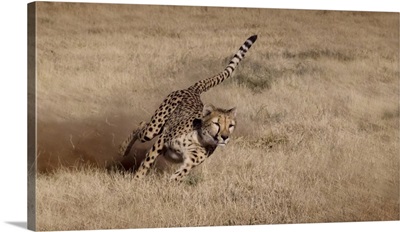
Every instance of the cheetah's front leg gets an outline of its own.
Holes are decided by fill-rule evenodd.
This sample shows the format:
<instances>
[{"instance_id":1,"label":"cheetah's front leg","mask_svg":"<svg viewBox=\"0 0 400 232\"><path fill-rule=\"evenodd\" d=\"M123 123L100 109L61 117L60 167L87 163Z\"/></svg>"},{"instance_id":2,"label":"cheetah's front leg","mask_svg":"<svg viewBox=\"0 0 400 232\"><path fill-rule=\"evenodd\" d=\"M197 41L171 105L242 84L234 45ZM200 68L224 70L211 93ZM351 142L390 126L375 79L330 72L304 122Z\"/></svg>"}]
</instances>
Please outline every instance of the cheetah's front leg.
<instances>
[{"instance_id":1,"label":"cheetah's front leg","mask_svg":"<svg viewBox=\"0 0 400 232\"><path fill-rule=\"evenodd\" d=\"M207 157L206 152L204 149L196 149L198 150L194 150L187 152L187 157L185 154L185 158L183 163L181 167L172 175L170 179L173 180L177 181L181 181L183 177L189 174L190 170L202 163Z\"/></svg>"}]
</instances>

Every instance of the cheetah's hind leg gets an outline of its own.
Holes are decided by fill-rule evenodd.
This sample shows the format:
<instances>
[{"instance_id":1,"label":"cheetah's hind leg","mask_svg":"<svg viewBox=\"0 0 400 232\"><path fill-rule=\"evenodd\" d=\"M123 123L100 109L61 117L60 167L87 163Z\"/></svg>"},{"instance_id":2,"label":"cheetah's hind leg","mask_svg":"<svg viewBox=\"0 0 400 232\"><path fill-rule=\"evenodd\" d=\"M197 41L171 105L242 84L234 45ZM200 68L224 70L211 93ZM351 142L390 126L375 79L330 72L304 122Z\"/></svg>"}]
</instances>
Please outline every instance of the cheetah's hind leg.
<instances>
[{"instance_id":1,"label":"cheetah's hind leg","mask_svg":"<svg viewBox=\"0 0 400 232\"><path fill-rule=\"evenodd\" d=\"M122 142L118 150L118 154L122 156L124 156L128 155L133 145L138 138L138 133L139 135L140 131L144 129L146 125L146 122L142 121L139 125L139 127L129 135L127 139Z\"/></svg>"}]
</instances>

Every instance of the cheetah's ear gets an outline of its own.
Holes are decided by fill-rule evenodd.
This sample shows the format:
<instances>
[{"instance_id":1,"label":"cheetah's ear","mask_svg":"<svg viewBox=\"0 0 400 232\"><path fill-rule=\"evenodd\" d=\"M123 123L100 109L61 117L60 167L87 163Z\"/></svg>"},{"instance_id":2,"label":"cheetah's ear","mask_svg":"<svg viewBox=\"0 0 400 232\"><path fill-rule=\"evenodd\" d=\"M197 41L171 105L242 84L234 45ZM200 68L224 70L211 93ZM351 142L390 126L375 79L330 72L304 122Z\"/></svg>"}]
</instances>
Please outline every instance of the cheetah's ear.
<instances>
[{"instance_id":1,"label":"cheetah's ear","mask_svg":"<svg viewBox=\"0 0 400 232\"><path fill-rule=\"evenodd\" d=\"M212 104L208 104L204 106L203 109L203 117L207 116L212 113L215 109L215 108Z\"/></svg>"},{"instance_id":2,"label":"cheetah's ear","mask_svg":"<svg viewBox=\"0 0 400 232\"><path fill-rule=\"evenodd\" d=\"M197 118L193 120L193 127L196 131L197 130L201 129L202 125L203 124L201 119L197 119Z\"/></svg>"},{"instance_id":3,"label":"cheetah's ear","mask_svg":"<svg viewBox=\"0 0 400 232\"><path fill-rule=\"evenodd\" d=\"M228 110L228 112L234 119L236 117L237 111L236 107L233 108Z\"/></svg>"}]
</instances>

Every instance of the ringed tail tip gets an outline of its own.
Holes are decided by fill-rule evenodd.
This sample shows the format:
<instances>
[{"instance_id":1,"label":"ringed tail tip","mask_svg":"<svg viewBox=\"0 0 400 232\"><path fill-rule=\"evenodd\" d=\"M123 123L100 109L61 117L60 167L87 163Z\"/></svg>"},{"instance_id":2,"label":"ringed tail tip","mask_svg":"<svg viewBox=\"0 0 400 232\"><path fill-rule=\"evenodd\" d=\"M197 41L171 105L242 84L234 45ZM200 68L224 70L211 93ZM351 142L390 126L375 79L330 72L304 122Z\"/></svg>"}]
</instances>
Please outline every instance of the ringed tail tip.
<instances>
[{"instance_id":1,"label":"ringed tail tip","mask_svg":"<svg viewBox=\"0 0 400 232\"><path fill-rule=\"evenodd\" d=\"M250 40L253 44L257 39L257 35L254 35L248 38L248 40Z\"/></svg>"}]
</instances>

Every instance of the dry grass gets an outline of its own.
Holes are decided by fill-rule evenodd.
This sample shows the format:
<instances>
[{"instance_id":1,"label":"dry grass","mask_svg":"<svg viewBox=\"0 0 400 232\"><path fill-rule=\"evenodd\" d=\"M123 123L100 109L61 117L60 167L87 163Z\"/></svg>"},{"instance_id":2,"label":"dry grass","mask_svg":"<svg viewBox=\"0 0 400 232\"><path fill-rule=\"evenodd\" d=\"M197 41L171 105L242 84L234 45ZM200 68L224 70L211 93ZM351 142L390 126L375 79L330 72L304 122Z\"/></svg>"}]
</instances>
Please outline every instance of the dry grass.
<instances>
[{"instance_id":1,"label":"dry grass","mask_svg":"<svg viewBox=\"0 0 400 232\"><path fill-rule=\"evenodd\" d=\"M186 7L162 7L158 6L38 3L38 60L38 164L40 171L37 182L37 224L39 230L191 226L382 220L399 220L399 14L375 13ZM153 172L142 181L133 182L129 174L109 174L103 168L119 158L116 154L117 146L139 121L147 120L169 92L182 88L220 71L242 42L254 32L260 36L237 71L234 78L204 94L202 101L224 107L238 106L238 126L235 136L227 147L219 149L182 184L167 182L172 170L164 163L157 166L165 172ZM149 144L135 148L142 156Z\"/></svg>"}]
</instances>

